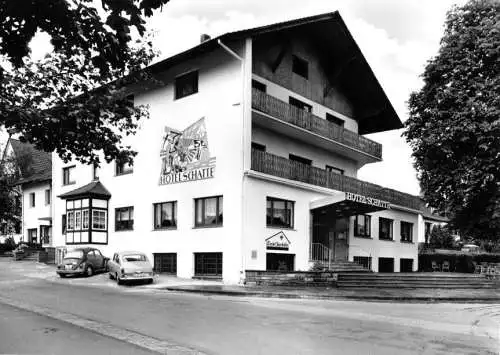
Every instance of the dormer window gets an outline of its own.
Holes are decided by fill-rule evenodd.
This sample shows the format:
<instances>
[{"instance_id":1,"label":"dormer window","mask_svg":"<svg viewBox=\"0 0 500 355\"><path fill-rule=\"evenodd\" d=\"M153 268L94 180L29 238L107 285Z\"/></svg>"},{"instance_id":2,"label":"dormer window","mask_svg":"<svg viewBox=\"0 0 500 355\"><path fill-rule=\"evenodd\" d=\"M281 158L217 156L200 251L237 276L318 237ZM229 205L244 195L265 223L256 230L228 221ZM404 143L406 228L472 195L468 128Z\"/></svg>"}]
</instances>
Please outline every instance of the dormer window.
<instances>
[{"instance_id":1,"label":"dormer window","mask_svg":"<svg viewBox=\"0 0 500 355\"><path fill-rule=\"evenodd\" d=\"M293 73L294 73L305 78L306 79L308 79L308 62L305 60L293 55L292 69Z\"/></svg>"}]
</instances>

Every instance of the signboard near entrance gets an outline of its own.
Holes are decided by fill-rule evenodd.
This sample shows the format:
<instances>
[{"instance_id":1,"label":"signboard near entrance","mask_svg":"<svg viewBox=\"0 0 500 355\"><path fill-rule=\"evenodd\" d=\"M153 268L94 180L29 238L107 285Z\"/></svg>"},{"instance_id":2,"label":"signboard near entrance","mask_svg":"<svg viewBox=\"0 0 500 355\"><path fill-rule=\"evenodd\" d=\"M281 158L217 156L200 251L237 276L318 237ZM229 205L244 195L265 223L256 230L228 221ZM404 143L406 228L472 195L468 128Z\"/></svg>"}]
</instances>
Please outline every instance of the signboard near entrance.
<instances>
[{"instance_id":1,"label":"signboard near entrance","mask_svg":"<svg viewBox=\"0 0 500 355\"><path fill-rule=\"evenodd\" d=\"M373 206L382 208L386 209L390 209L390 203L388 202L358 194L347 192L345 194L345 199L348 200Z\"/></svg>"},{"instance_id":2,"label":"signboard near entrance","mask_svg":"<svg viewBox=\"0 0 500 355\"><path fill-rule=\"evenodd\" d=\"M277 233L266 239L266 249L269 250L283 250L288 251L289 249L290 242L286 236L281 230L279 233Z\"/></svg>"}]
</instances>

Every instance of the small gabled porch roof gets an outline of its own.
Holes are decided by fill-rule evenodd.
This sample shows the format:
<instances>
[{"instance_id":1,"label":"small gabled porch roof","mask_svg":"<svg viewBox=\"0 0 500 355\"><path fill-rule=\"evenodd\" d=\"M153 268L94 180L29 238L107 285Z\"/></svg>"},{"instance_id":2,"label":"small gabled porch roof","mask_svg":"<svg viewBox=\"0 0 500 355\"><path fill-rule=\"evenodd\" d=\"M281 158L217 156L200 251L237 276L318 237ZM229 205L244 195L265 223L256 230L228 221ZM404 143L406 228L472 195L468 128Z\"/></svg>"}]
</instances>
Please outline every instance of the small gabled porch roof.
<instances>
[{"instance_id":1,"label":"small gabled porch roof","mask_svg":"<svg viewBox=\"0 0 500 355\"><path fill-rule=\"evenodd\" d=\"M111 194L99 180L95 180L90 183L81 187L58 196L59 198L64 199L74 199L88 197L99 198L108 200L111 198Z\"/></svg>"}]
</instances>

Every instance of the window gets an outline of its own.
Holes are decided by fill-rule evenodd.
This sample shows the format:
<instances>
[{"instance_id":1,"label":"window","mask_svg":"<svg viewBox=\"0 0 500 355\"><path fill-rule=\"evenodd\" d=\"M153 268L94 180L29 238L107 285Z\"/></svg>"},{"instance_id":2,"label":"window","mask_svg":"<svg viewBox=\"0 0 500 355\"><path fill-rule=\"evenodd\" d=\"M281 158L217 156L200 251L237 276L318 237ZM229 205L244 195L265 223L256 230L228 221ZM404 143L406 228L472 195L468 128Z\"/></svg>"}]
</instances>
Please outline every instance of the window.
<instances>
[{"instance_id":1,"label":"window","mask_svg":"<svg viewBox=\"0 0 500 355\"><path fill-rule=\"evenodd\" d=\"M355 217L354 234L356 237L361 237L370 238L371 234L371 216L367 215L356 215Z\"/></svg>"},{"instance_id":2,"label":"window","mask_svg":"<svg viewBox=\"0 0 500 355\"><path fill-rule=\"evenodd\" d=\"M266 216L266 223L268 227L276 227L293 228L294 223L294 202L275 198L267 197Z\"/></svg>"},{"instance_id":3,"label":"window","mask_svg":"<svg viewBox=\"0 0 500 355\"><path fill-rule=\"evenodd\" d=\"M293 97L289 97L289 103L290 105L302 110L304 110L308 112L312 112L312 106L304 102Z\"/></svg>"},{"instance_id":4,"label":"window","mask_svg":"<svg viewBox=\"0 0 500 355\"><path fill-rule=\"evenodd\" d=\"M223 263L222 259L223 255L222 253L194 253L195 259L195 276L222 276L222 267Z\"/></svg>"},{"instance_id":5,"label":"window","mask_svg":"<svg viewBox=\"0 0 500 355\"><path fill-rule=\"evenodd\" d=\"M134 216L133 217L134 208L132 207L124 207L122 208L116 208L115 211L115 230L118 231L129 230L133 230Z\"/></svg>"},{"instance_id":6,"label":"window","mask_svg":"<svg viewBox=\"0 0 500 355\"><path fill-rule=\"evenodd\" d=\"M413 272L413 259L400 258L400 272Z\"/></svg>"},{"instance_id":7,"label":"window","mask_svg":"<svg viewBox=\"0 0 500 355\"><path fill-rule=\"evenodd\" d=\"M154 272L164 273L177 274L177 253L154 253Z\"/></svg>"},{"instance_id":8,"label":"window","mask_svg":"<svg viewBox=\"0 0 500 355\"><path fill-rule=\"evenodd\" d=\"M70 166L68 167L64 167L63 170L63 185L66 185L75 184L75 181L72 179L75 177L73 177L75 166Z\"/></svg>"},{"instance_id":9,"label":"window","mask_svg":"<svg viewBox=\"0 0 500 355\"><path fill-rule=\"evenodd\" d=\"M195 227L214 226L222 226L223 222L223 200L222 196L217 197L195 199Z\"/></svg>"},{"instance_id":10,"label":"window","mask_svg":"<svg viewBox=\"0 0 500 355\"><path fill-rule=\"evenodd\" d=\"M36 202L35 199L35 193L30 193L30 207L35 207Z\"/></svg>"},{"instance_id":11,"label":"window","mask_svg":"<svg viewBox=\"0 0 500 355\"><path fill-rule=\"evenodd\" d=\"M394 258L379 257L378 264L378 272L382 273L383 272L390 272L390 273L394 272Z\"/></svg>"},{"instance_id":12,"label":"window","mask_svg":"<svg viewBox=\"0 0 500 355\"><path fill-rule=\"evenodd\" d=\"M372 266L372 259L371 257L355 256L353 258L353 262L357 263L357 264L361 265L366 268L366 269L371 270Z\"/></svg>"},{"instance_id":13,"label":"window","mask_svg":"<svg viewBox=\"0 0 500 355\"><path fill-rule=\"evenodd\" d=\"M379 239L382 240L393 240L393 221L390 219L388 219L380 217L379 220Z\"/></svg>"},{"instance_id":14,"label":"window","mask_svg":"<svg viewBox=\"0 0 500 355\"><path fill-rule=\"evenodd\" d=\"M133 165L127 162L116 162L115 169L115 173L118 177L118 175L122 175L129 174L133 172Z\"/></svg>"},{"instance_id":15,"label":"window","mask_svg":"<svg viewBox=\"0 0 500 355\"><path fill-rule=\"evenodd\" d=\"M68 212L67 215L67 230L69 231L73 231L74 229L74 212Z\"/></svg>"},{"instance_id":16,"label":"window","mask_svg":"<svg viewBox=\"0 0 500 355\"><path fill-rule=\"evenodd\" d=\"M253 150L257 150L262 152L266 152L266 146L258 143L253 142L251 143L251 147Z\"/></svg>"},{"instance_id":17,"label":"window","mask_svg":"<svg viewBox=\"0 0 500 355\"><path fill-rule=\"evenodd\" d=\"M169 202L161 203L154 204L154 229L176 228L177 204L174 200L173 202Z\"/></svg>"},{"instance_id":18,"label":"window","mask_svg":"<svg viewBox=\"0 0 500 355\"><path fill-rule=\"evenodd\" d=\"M198 92L198 71L194 71L180 76L175 79L175 100L194 94Z\"/></svg>"},{"instance_id":19,"label":"window","mask_svg":"<svg viewBox=\"0 0 500 355\"><path fill-rule=\"evenodd\" d=\"M107 212L105 211L97 210L93 210L92 213L92 229L99 230L106 230L106 222Z\"/></svg>"},{"instance_id":20,"label":"window","mask_svg":"<svg viewBox=\"0 0 500 355\"><path fill-rule=\"evenodd\" d=\"M66 232L66 214L63 214L61 219L62 225L61 223L62 227L62 234L65 234Z\"/></svg>"},{"instance_id":21,"label":"window","mask_svg":"<svg viewBox=\"0 0 500 355\"><path fill-rule=\"evenodd\" d=\"M264 84L258 81L254 80L252 80L252 88L262 92L265 93L266 93L267 89L267 86Z\"/></svg>"},{"instance_id":22,"label":"window","mask_svg":"<svg viewBox=\"0 0 500 355\"><path fill-rule=\"evenodd\" d=\"M326 171L332 173L336 173L342 175L344 175L344 170L339 168L327 165L326 164L325 169Z\"/></svg>"},{"instance_id":23,"label":"window","mask_svg":"<svg viewBox=\"0 0 500 355\"><path fill-rule=\"evenodd\" d=\"M401 241L408 242L412 242L412 235L413 227L413 223L412 223L401 221L400 225L400 229Z\"/></svg>"},{"instance_id":24,"label":"window","mask_svg":"<svg viewBox=\"0 0 500 355\"><path fill-rule=\"evenodd\" d=\"M327 113L326 114L326 120L329 122L333 123L342 127L344 126L345 121L331 114Z\"/></svg>"},{"instance_id":25,"label":"window","mask_svg":"<svg viewBox=\"0 0 500 355\"><path fill-rule=\"evenodd\" d=\"M35 228L31 229L28 229L28 242L31 243L37 243L37 229Z\"/></svg>"},{"instance_id":26,"label":"window","mask_svg":"<svg viewBox=\"0 0 500 355\"><path fill-rule=\"evenodd\" d=\"M51 203L51 189L46 189L45 192L45 205L50 205Z\"/></svg>"},{"instance_id":27,"label":"window","mask_svg":"<svg viewBox=\"0 0 500 355\"><path fill-rule=\"evenodd\" d=\"M99 168L95 163L92 167L92 179L94 180L98 180L99 178Z\"/></svg>"},{"instance_id":28,"label":"window","mask_svg":"<svg viewBox=\"0 0 500 355\"><path fill-rule=\"evenodd\" d=\"M89 227L89 211L87 210L83 210L82 213L83 218L82 221L82 225L83 229L88 229Z\"/></svg>"},{"instance_id":29,"label":"window","mask_svg":"<svg viewBox=\"0 0 500 355\"><path fill-rule=\"evenodd\" d=\"M300 58L295 55L293 55L292 68L293 73L294 73L303 77L308 80L308 62L305 60Z\"/></svg>"},{"instance_id":30,"label":"window","mask_svg":"<svg viewBox=\"0 0 500 355\"><path fill-rule=\"evenodd\" d=\"M81 224L81 212L82 211L78 210L74 212L75 219L74 228L74 229L78 231L81 230L82 225Z\"/></svg>"},{"instance_id":31,"label":"window","mask_svg":"<svg viewBox=\"0 0 500 355\"><path fill-rule=\"evenodd\" d=\"M289 154L289 159L293 161L301 163L305 165L311 166L312 164L312 160L295 155L291 154Z\"/></svg>"}]
</instances>

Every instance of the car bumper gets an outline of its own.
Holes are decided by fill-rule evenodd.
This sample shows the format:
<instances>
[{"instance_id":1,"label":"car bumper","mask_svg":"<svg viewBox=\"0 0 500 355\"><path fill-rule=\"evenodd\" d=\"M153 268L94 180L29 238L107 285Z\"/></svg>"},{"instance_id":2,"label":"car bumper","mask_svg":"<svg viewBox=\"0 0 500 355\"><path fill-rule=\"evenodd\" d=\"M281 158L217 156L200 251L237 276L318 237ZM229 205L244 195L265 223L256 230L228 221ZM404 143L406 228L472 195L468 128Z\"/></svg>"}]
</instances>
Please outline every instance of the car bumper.
<instances>
[{"instance_id":1,"label":"car bumper","mask_svg":"<svg viewBox=\"0 0 500 355\"><path fill-rule=\"evenodd\" d=\"M132 275L128 276L129 275L124 275L120 278L122 282L123 281L140 281L142 280L147 281L151 281L154 279L153 275L149 275L141 276Z\"/></svg>"},{"instance_id":2,"label":"car bumper","mask_svg":"<svg viewBox=\"0 0 500 355\"><path fill-rule=\"evenodd\" d=\"M59 275L63 275L67 276L72 275L83 275L85 272L85 270L78 269L74 270L70 270L60 269L59 271L59 269L55 272Z\"/></svg>"}]
</instances>

